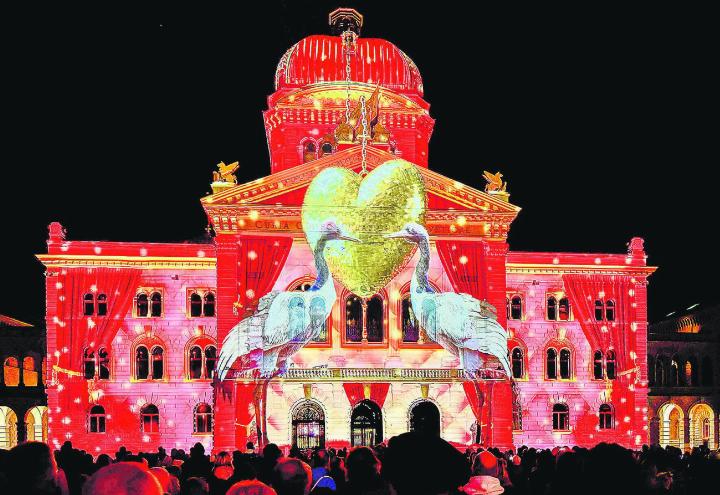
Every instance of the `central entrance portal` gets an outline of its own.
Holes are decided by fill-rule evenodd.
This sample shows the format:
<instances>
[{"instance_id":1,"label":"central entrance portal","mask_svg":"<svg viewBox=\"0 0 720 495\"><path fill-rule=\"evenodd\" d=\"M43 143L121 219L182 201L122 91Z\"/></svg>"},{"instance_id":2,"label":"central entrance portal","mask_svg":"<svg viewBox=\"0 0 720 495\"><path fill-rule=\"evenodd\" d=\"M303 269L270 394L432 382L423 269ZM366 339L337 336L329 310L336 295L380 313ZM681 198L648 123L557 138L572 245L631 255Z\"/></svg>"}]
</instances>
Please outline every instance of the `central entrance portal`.
<instances>
[{"instance_id":1,"label":"central entrance portal","mask_svg":"<svg viewBox=\"0 0 720 495\"><path fill-rule=\"evenodd\" d=\"M352 412L351 419L351 446L373 446L383 441L382 414L380 407L375 402L368 400L363 400L355 406Z\"/></svg>"},{"instance_id":2,"label":"central entrance portal","mask_svg":"<svg viewBox=\"0 0 720 495\"><path fill-rule=\"evenodd\" d=\"M429 401L421 401L414 406L410 412L410 430L425 435L440 436L440 414L436 405Z\"/></svg>"}]
</instances>

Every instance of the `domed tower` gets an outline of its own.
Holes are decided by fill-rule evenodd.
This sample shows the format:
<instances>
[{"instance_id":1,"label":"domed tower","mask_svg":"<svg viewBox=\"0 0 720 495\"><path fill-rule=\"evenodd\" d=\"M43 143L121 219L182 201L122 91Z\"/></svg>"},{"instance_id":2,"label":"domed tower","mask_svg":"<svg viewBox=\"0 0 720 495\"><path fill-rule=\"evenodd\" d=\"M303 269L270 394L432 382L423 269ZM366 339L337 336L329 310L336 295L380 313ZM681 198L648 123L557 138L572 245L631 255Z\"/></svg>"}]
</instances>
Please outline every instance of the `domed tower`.
<instances>
[{"instance_id":1,"label":"domed tower","mask_svg":"<svg viewBox=\"0 0 720 495\"><path fill-rule=\"evenodd\" d=\"M428 143L435 123L429 114L429 105L423 98L423 87L420 72L411 59L395 45L385 40L360 37L363 18L356 10L341 8L329 14L332 35L311 35L294 44L281 58L275 74L275 92L268 99L268 109L263 113L271 162L271 172L275 173L361 143L363 127L360 99L364 96L368 144L386 150L423 167L428 165Z\"/></svg>"}]
</instances>

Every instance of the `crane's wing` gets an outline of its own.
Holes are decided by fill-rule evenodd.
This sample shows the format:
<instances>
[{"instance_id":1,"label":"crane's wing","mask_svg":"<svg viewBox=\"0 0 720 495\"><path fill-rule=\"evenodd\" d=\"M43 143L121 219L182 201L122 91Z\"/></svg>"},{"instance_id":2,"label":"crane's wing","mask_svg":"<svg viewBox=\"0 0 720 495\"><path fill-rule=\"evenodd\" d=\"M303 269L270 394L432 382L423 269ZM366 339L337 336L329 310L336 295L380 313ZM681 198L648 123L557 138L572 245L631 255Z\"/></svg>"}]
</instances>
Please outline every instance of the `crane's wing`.
<instances>
[{"instance_id":1,"label":"crane's wing","mask_svg":"<svg viewBox=\"0 0 720 495\"><path fill-rule=\"evenodd\" d=\"M259 300L257 309L253 314L240 321L228 334L223 341L218 358L217 372L220 379L224 379L229 371L238 359L242 361L240 367L244 369L252 369L260 367L263 350L263 331L270 314L270 306L280 293L279 291L272 291L264 296Z\"/></svg>"},{"instance_id":2,"label":"crane's wing","mask_svg":"<svg viewBox=\"0 0 720 495\"><path fill-rule=\"evenodd\" d=\"M459 349L466 348L494 356L499 360L506 372L510 375L510 368L507 353L507 343L508 333L495 319L489 308L483 306L480 301L467 294L461 294L448 292L439 294L435 296L438 341L442 340L441 335Z\"/></svg>"}]
</instances>

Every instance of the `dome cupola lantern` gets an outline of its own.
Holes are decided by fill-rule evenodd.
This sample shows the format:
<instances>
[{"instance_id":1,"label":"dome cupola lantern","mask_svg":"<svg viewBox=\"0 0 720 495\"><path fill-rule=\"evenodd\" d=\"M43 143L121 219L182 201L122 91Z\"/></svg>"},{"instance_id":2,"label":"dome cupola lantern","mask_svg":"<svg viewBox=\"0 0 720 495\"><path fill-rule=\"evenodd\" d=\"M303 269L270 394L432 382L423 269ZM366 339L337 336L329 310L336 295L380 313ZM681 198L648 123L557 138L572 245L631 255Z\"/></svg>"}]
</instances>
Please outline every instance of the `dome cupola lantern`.
<instances>
[{"instance_id":1,"label":"dome cupola lantern","mask_svg":"<svg viewBox=\"0 0 720 495\"><path fill-rule=\"evenodd\" d=\"M348 8L338 8L329 14L329 24L331 27L331 34L338 35L350 31L354 32L359 37L363 23L363 16L354 9Z\"/></svg>"}]
</instances>

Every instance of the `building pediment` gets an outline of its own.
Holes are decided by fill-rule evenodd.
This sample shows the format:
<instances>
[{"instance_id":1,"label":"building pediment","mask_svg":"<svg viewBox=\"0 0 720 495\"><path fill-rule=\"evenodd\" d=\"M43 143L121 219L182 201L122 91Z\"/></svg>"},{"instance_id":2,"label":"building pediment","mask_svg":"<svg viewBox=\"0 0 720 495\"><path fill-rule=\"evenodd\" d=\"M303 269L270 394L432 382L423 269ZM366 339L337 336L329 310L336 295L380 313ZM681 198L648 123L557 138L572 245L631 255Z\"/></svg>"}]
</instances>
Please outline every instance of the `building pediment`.
<instances>
[{"instance_id":1,"label":"building pediment","mask_svg":"<svg viewBox=\"0 0 720 495\"><path fill-rule=\"evenodd\" d=\"M322 170L329 167L343 167L359 172L361 168L361 146L354 146L328 156L242 184L234 185L201 199L216 232L228 232L245 230L274 230L290 232L300 232L300 211L305 192L313 178ZM521 209L495 195L478 190L418 165L417 169L424 180L428 197L428 213L426 218L430 232L436 235L464 235L506 239L509 226ZM370 171L397 156L378 148L370 146L367 150L367 167Z\"/></svg>"}]
</instances>

